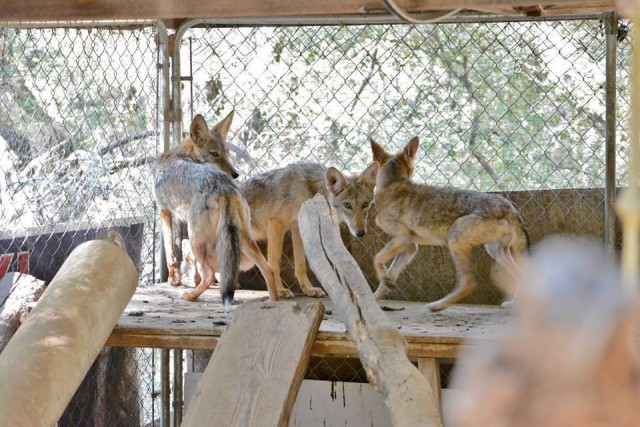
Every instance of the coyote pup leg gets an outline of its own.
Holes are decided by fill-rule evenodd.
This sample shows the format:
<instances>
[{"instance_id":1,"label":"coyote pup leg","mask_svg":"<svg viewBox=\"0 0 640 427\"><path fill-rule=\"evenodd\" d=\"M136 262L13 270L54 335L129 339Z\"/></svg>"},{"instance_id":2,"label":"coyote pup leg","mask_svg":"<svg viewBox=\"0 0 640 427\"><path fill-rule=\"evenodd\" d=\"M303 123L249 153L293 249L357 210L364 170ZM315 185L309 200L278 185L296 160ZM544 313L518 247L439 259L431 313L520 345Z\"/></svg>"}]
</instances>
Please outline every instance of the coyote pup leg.
<instances>
[{"instance_id":1,"label":"coyote pup leg","mask_svg":"<svg viewBox=\"0 0 640 427\"><path fill-rule=\"evenodd\" d=\"M432 311L440 311L472 293L476 286L476 280L472 272L470 264L470 258L473 247L478 245L477 239L481 239L479 231L486 232L483 228L483 220L475 215L467 215L457 219L452 226L449 232L449 248L454 264L456 271L456 285L453 291L439 300L429 304L426 306Z\"/></svg>"},{"instance_id":2,"label":"coyote pup leg","mask_svg":"<svg viewBox=\"0 0 640 427\"><path fill-rule=\"evenodd\" d=\"M327 295L324 290L318 287L314 287L311 283L307 275L306 260L303 243L301 238L299 229L296 223L291 229L291 235L293 250L295 269L295 274L302 291L306 296L315 297L323 297Z\"/></svg>"},{"instance_id":3,"label":"coyote pup leg","mask_svg":"<svg viewBox=\"0 0 640 427\"><path fill-rule=\"evenodd\" d=\"M281 222L272 220L268 220L267 254L268 264L275 277L275 287L280 298L293 298L293 293L288 289L284 287L281 280L280 271L281 271L280 264L282 256L282 251L284 236L286 231L284 226Z\"/></svg>"},{"instance_id":4,"label":"coyote pup leg","mask_svg":"<svg viewBox=\"0 0 640 427\"><path fill-rule=\"evenodd\" d=\"M172 286L176 286L180 284L180 277L178 264L175 253L173 241L173 237L172 218L169 210L160 210L160 219L165 255L167 264L169 281Z\"/></svg>"},{"instance_id":5,"label":"coyote pup leg","mask_svg":"<svg viewBox=\"0 0 640 427\"><path fill-rule=\"evenodd\" d=\"M374 294L375 299L385 299L396 287L395 282L401 270L405 267L415 254L416 249L411 241L409 237L403 235L392 238L378 253L374 258L374 265L377 277L381 283ZM387 270L385 264L392 258L397 256L392 264L392 268Z\"/></svg>"},{"instance_id":6,"label":"coyote pup leg","mask_svg":"<svg viewBox=\"0 0 640 427\"><path fill-rule=\"evenodd\" d=\"M208 288L214 283L214 271L206 262L199 265L202 279L198 285L193 290L189 291L185 291L183 294L183 299L190 301L194 301Z\"/></svg>"},{"instance_id":7,"label":"coyote pup leg","mask_svg":"<svg viewBox=\"0 0 640 427\"><path fill-rule=\"evenodd\" d=\"M281 293L277 286L277 281L279 277L275 273L267 261L264 257L257 244L249 234L246 229L242 236L243 252L253 264L257 266L265 280L271 301L278 301L282 298L290 298L294 295L288 290L285 290L290 293Z\"/></svg>"}]
</instances>

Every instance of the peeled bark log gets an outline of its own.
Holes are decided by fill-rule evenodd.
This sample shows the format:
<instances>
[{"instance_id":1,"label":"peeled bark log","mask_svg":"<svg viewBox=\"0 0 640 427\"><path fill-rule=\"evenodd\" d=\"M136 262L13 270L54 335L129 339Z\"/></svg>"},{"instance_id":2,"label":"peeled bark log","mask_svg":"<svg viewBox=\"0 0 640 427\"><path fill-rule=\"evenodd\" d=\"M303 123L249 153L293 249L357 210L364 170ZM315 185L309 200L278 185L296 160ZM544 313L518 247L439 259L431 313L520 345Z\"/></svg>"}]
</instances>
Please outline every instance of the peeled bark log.
<instances>
[{"instance_id":1,"label":"peeled bark log","mask_svg":"<svg viewBox=\"0 0 640 427\"><path fill-rule=\"evenodd\" d=\"M50 426L56 423L99 353L135 290L137 283L137 271L127 253L108 241L90 241L80 245L70 254L38 302L0 356L0 418L4 424L18 427L39 425Z\"/></svg>"},{"instance_id":2,"label":"peeled bark log","mask_svg":"<svg viewBox=\"0 0 640 427\"><path fill-rule=\"evenodd\" d=\"M299 226L309 264L333 302L358 349L359 356L370 383L381 393L391 413L394 426L442 426L436 391L431 388L425 378L406 356L406 340L390 322L377 303L361 270L344 246L340 234L338 217L324 197L318 195L304 203L298 217Z\"/></svg>"},{"instance_id":3,"label":"peeled bark log","mask_svg":"<svg viewBox=\"0 0 640 427\"><path fill-rule=\"evenodd\" d=\"M0 354L4 349L9 341L18 329L23 315L26 314L31 304L37 301L45 289L45 282L26 274L12 272L4 276L0 282ZM7 289L7 293L4 297L3 289Z\"/></svg>"}]
</instances>

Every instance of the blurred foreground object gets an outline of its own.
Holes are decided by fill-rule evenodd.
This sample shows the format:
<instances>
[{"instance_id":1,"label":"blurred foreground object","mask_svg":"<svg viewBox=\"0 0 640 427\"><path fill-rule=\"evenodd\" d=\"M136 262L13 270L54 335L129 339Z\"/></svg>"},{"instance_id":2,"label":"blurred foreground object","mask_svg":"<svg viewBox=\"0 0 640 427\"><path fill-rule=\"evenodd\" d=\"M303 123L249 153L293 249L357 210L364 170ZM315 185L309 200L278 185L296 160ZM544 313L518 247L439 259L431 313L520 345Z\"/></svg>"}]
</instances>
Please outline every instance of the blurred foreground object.
<instances>
[{"instance_id":1,"label":"blurred foreground object","mask_svg":"<svg viewBox=\"0 0 640 427\"><path fill-rule=\"evenodd\" d=\"M482 426L582 426L640 426L640 364L637 354L637 297L622 285L617 263L606 258L604 249L593 241L582 238L552 237L537 245L523 273L513 325L508 334L493 345L471 349L459 360L452 387L463 390L453 406L456 410L450 415L454 427Z\"/></svg>"}]
</instances>

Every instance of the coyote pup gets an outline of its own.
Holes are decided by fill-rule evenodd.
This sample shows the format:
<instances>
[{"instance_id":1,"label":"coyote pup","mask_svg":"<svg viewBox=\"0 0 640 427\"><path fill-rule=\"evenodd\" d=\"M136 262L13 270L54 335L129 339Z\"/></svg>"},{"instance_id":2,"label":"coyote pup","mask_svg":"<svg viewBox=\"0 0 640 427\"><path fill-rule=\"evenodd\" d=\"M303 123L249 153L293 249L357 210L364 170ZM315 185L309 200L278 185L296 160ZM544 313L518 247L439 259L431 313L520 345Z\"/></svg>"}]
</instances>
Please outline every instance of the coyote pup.
<instances>
[{"instance_id":1,"label":"coyote pup","mask_svg":"<svg viewBox=\"0 0 640 427\"><path fill-rule=\"evenodd\" d=\"M158 157L154 169L154 192L159 211L170 281L173 286L179 284L180 278L173 243L172 220L187 222L191 247L201 279L194 290L185 292L183 296L186 300L196 300L214 281L214 272L219 270L221 276L220 293L225 306L232 304L241 261L243 255L258 266L267 283L271 298L276 299L274 275L249 232L250 213L245 200L233 180L238 174L229 161L226 139L233 117L233 111L210 131L204 118L198 114L192 121L189 136L175 149Z\"/></svg>"},{"instance_id":2,"label":"coyote pup","mask_svg":"<svg viewBox=\"0 0 640 427\"><path fill-rule=\"evenodd\" d=\"M380 284L375 294L376 299L384 299L395 286L394 282L415 255L419 245L448 246L456 268L457 283L453 291L439 300L428 305L432 311L442 310L471 293L477 283L470 267L470 254L474 246L483 245L490 256L514 276L520 270L514 259L529 247L529 239L519 212L508 200L500 196L473 191L450 188L441 188L411 182L415 158L419 145L419 139L415 136L400 153L388 154L375 140L370 139L374 159L380 166L376 186L375 202L377 210L376 223L392 238L374 258L374 265ZM392 257L396 257L387 270L385 265Z\"/></svg>"},{"instance_id":3,"label":"coyote pup","mask_svg":"<svg viewBox=\"0 0 640 427\"><path fill-rule=\"evenodd\" d=\"M373 198L373 192L379 165L375 162L370 165L358 176L346 177L334 167L326 168L322 165L311 163L295 163L279 169L269 171L249 179L241 184L241 190L250 207L251 213L251 231L255 240L267 240L268 262L274 273L279 296L288 298L294 295L282 285L280 274L280 267L283 242L286 231L290 230L294 253L295 275L304 294L308 296L320 297L326 295L323 290L312 285L307 275L305 253L297 223L297 219L302 203L320 193L326 197L336 210L341 220L346 223L352 235L362 237L366 232L366 216Z\"/></svg>"}]
</instances>

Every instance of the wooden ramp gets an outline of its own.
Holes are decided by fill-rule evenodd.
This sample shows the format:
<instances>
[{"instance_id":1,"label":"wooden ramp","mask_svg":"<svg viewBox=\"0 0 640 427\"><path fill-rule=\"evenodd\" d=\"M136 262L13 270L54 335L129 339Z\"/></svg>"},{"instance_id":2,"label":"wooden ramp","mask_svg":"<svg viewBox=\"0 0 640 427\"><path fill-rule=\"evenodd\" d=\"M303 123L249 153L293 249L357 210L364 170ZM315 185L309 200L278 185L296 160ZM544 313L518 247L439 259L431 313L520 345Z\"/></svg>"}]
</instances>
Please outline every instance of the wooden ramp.
<instances>
[{"instance_id":1,"label":"wooden ramp","mask_svg":"<svg viewBox=\"0 0 640 427\"><path fill-rule=\"evenodd\" d=\"M311 349L324 313L323 304L315 302L301 308L295 301L277 302L248 302L237 308L233 321L218 343L183 419L182 426L287 426L291 412L311 354Z\"/></svg>"}]
</instances>

